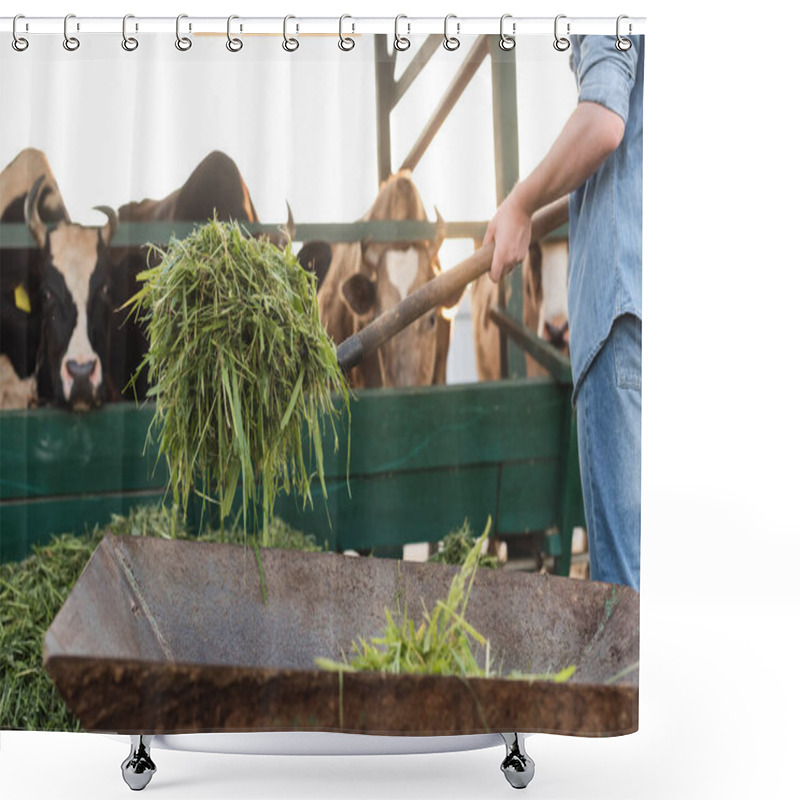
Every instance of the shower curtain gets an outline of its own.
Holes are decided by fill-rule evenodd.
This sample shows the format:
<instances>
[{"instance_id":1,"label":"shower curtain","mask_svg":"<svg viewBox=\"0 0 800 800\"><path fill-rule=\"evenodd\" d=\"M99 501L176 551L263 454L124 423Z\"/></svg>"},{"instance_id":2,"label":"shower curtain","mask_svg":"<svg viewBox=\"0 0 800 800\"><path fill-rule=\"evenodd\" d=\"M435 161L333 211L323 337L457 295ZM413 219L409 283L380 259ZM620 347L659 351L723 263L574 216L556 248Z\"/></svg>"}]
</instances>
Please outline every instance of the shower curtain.
<instances>
[{"instance_id":1,"label":"shower curtain","mask_svg":"<svg viewBox=\"0 0 800 800\"><path fill-rule=\"evenodd\" d=\"M576 87L576 58L601 58L587 36L556 48L547 37L519 37L500 47L497 35L463 35L443 48L441 36L394 41L392 35L299 36L247 36L234 26L230 35L194 35L180 48L171 34L134 34L125 48L119 36L76 34L77 48L55 36L33 37L23 50L3 40L0 86L0 194L2 221L0 400L0 545L4 583L25 600L3 599L0 728L171 732L332 730L363 733L470 734L504 729L589 735L629 733L638 727L638 591L590 576L586 529L589 516L569 360L568 281L576 205L592 201L573 193L570 224L549 225L499 286L484 275L455 291L349 374L353 395L348 447L325 446L327 499L315 484L312 507L289 495L278 498L275 513L314 552L281 556L304 581L304 604L268 584L265 604L292 616L281 645L255 641L248 617L213 613L208 603L262 603L258 572L246 589L223 572L238 568L253 551L234 543L236 557L226 566L195 549L181 568L168 558L176 528L162 525L167 466L149 432L153 413L144 373L131 380L147 348L147 333L122 307L140 286L140 271L159 262L147 244L165 245L215 216L290 249L315 276L323 319L335 343L478 251L499 204L547 155L586 90L590 105L618 107L595 90L620 61L584 65L583 86ZM467 616L480 635L470 639L490 685L476 693L422 681L372 714L383 688L346 687L351 673L334 672L335 687L305 718L290 717L268 692L254 695L264 714L244 714L245 690L232 694L239 710L194 723L191 693L218 668L276 671L306 670L312 678L273 689L294 694L299 708L316 691L312 653L338 662L351 657L351 641L386 636L385 614L426 619L460 567L414 563L468 550L486 528L489 532L474 590ZM144 717L112 715L116 702L105 661L139 659L164 667ZM206 503L188 506L181 546L209 547L190 541L212 527ZM623 236L641 239L641 194L620 201L633 222ZM603 216L580 218L604 242ZM136 696L147 694L147 679L137 672L129 687ZM536 700L516 719L519 695ZM200 638L200 650L181 650L183 639ZM179 695L175 717L157 715ZM641 323L641 309L627 306L623 314ZM155 647L137 627L144 616ZM642 37L634 37L634 52L644 59Z\"/></svg>"}]
</instances>

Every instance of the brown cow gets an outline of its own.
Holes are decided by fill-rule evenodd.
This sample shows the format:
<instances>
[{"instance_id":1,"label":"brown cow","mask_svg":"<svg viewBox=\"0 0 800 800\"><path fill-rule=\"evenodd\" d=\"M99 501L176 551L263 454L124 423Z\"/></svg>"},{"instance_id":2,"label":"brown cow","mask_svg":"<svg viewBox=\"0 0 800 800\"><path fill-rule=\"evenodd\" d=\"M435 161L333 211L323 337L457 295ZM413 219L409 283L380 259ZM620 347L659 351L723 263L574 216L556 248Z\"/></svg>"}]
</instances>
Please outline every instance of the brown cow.
<instances>
[{"instance_id":1,"label":"brown cow","mask_svg":"<svg viewBox=\"0 0 800 800\"><path fill-rule=\"evenodd\" d=\"M549 242L532 242L523 264L523 321L529 329L567 355L569 346L566 297L567 285L567 241ZM472 283L470 298L476 365L479 380L500 380L500 331L489 315L489 309L499 300L499 287L485 274ZM546 369L530 356L526 355L526 370L528 377L548 374Z\"/></svg>"},{"instance_id":2,"label":"brown cow","mask_svg":"<svg viewBox=\"0 0 800 800\"><path fill-rule=\"evenodd\" d=\"M317 273L319 281L318 297L322 321L337 345L441 272L438 255L444 232L444 224L437 210L438 235L435 241L376 242L367 240L361 242L327 245L315 241L303 247L298 255L300 262ZM403 386L427 385L444 381L450 324L438 307L422 317L395 336L350 373L351 384L356 387ZM390 177L382 184L376 199L362 220L427 220L427 215L418 192L406 170ZM457 304L460 294L448 299L448 305Z\"/></svg>"}]
</instances>

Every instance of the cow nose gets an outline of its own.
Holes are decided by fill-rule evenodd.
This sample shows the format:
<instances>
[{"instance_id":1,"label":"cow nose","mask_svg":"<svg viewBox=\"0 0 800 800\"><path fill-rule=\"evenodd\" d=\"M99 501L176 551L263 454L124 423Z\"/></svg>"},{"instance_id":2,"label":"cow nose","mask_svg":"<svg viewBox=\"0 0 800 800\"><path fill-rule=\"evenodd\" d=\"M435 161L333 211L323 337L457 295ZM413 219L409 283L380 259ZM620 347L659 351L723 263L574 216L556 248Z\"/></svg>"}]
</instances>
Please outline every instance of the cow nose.
<instances>
[{"instance_id":1,"label":"cow nose","mask_svg":"<svg viewBox=\"0 0 800 800\"><path fill-rule=\"evenodd\" d=\"M561 325L556 324L546 321L544 326L545 328L546 339L556 348L563 348L568 342L568 332L569 326L568 321L564 321Z\"/></svg>"},{"instance_id":2,"label":"cow nose","mask_svg":"<svg viewBox=\"0 0 800 800\"><path fill-rule=\"evenodd\" d=\"M66 364L67 371L74 380L89 379L96 366L96 359L90 359L83 362L79 362L75 360L68 360Z\"/></svg>"}]
</instances>

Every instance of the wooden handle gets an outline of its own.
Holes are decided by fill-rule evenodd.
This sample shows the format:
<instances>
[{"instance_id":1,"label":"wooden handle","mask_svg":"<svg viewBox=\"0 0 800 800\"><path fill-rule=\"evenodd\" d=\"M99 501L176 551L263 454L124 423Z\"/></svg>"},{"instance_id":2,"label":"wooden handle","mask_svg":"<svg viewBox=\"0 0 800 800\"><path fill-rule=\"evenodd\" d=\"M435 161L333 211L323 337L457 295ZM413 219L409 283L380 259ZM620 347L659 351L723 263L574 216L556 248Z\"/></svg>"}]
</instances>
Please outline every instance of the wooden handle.
<instances>
[{"instance_id":1,"label":"wooden handle","mask_svg":"<svg viewBox=\"0 0 800 800\"><path fill-rule=\"evenodd\" d=\"M431 309L444 303L468 284L490 269L495 245L491 243L481 247L458 265L440 274L372 321L361 330L342 342L337 348L337 359L341 370L347 371L360 363L364 357L372 353L389 339ZM568 198L564 197L538 211L532 218L532 241L539 240L568 221Z\"/></svg>"}]
</instances>

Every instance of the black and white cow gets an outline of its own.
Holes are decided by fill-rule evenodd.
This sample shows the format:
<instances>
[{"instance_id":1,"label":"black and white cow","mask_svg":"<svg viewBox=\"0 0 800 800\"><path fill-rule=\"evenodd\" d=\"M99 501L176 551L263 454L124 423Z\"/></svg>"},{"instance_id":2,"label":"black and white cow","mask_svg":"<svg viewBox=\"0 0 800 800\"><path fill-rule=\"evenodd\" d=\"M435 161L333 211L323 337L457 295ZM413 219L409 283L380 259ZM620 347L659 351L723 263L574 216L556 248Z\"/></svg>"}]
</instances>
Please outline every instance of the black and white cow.
<instances>
[{"instance_id":1,"label":"black and white cow","mask_svg":"<svg viewBox=\"0 0 800 800\"><path fill-rule=\"evenodd\" d=\"M103 227L89 227L71 223L42 152L28 149L3 171L0 186L2 222L26 222L37 246L30 249L3 249L0 370L0 406L35 404L37 384L39 401L59 403L81 411L121 397L147 346L141 326L130 320L122 307L138 287L136 277L147 265L147 247L114 247L112 241L120 218L127 222L169 221L204 222L215 215L222 220L258 221L248 189L235 163L225 154L214 150L195 168L184 184L165 198L127 203L117 212L106 206L95 207L109 218ZM134 393L142 397L146 387L143 375ZM286 229L291 237L293 226L290 211ZM284 236L271 238L285 245Z\"/></svg>"},{"instance_id":2,"label":"black and white cow","mask_svg":"<svg viewBox=\"0 0 800 800\"><path fill-rule=\"evenodd\" d=\"M35 182L25 201L25 221L39 248L37 269L39 302L41 313L41 334L38 379L40 399L53 400L74 410L87 410L104 402L113 395L115 388L106 378L109 369L113 266L109 246L117 227L117 213L109 206L96 206L108 219L103 227L93 227L61 221L52 228L39 215L39 198L44 182L43 176Z\"/></svg>"},{"instance_id":3,"label":"black and white cow","mask_svg":"<svg viewBox=\"0 0 800 800\"><path fill-rule=\"evenodd\" d=\"M38 395L36 374L41 345L42 315L39 286L41 281L41 261L38 247L11 247L4 242L0 249L0 409L23 408L36 404ZM26 201L35 182L42 178L35 209L39 219L47 226L70 222L70 218L46 157L42 151L32 148L25 148L0 172L0 223L24 224Z\"/></svg>"}]
</instances>

